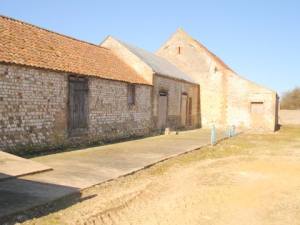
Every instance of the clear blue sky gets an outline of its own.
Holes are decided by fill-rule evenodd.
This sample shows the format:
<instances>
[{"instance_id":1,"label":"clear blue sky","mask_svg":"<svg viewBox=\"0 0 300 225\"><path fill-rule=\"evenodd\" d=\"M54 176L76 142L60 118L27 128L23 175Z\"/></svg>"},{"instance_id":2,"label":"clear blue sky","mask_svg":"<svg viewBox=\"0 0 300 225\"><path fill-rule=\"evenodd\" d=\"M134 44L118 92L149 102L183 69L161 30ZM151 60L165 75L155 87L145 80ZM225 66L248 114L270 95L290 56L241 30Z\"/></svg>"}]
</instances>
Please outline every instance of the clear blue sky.
<instances>
[{"instance_id":1,"label":"clear blue sky","mask_svg":"<svg viewBox=\"0 0 300 225\"><path fill-rule=\"evenodd\" d=\"M245 77L256 82L276 90L281 94L282 92L300 85L300 71L295 67L300 65L300 0L294 0L204 0L183 0L179 1L173 0L152 0L148 1L138 0L108 0L104 1L88 0L0 0L0 14L23 20L33 24L90 42L98 44L108 35L112 35L122 40L154 52L177 28L181 27L221 58L233 69Z\"/></svg>"}]
</instances>

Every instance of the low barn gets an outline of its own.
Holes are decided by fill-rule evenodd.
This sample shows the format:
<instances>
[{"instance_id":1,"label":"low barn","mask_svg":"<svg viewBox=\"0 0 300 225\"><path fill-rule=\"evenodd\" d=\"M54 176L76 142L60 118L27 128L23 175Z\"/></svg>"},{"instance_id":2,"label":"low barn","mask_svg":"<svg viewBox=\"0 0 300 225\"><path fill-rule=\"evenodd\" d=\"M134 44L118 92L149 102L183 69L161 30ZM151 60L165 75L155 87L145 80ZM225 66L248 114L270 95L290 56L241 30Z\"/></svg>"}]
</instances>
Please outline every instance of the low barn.
<instances>
[{"instance_id":1,"label":"low barn","mask_svg":"<svg viewBox=\"0 0 300 225\"><path fill-rule=\"evenodd\" d=\"M156 54L168 60L194 79L200 84L201 94L201 119L203 127L210 127L215 124L218 127L225 127L234 125L244 129L256 129L272 131L277 128L278 120L278 96L275 92L245 79L241 77L228 67L225 63L212 53L196 40L191 37L183 30L179 29L157 52Z\"/></svg>"},{"instance_id":2,"label":"low barn","mask_svg":"<svg viewBox=\"0 0 300 225\"><path fill-rule=\"evenodd\" d=\"M189 76L165 59L145 50L120 41L110 36L104 40L101 45L110 49L122 59L142 77L153 85L152 100L154 125L156 129L160 130L168 127L169 128L174 130L181 129L190 129L199 127L200 123L200 104L199 85Z\"/></svg>"},{"instance_id":3,"label":"low barn","mask_svg":"<svg viewBox=\"0 0 300 225\"><path fill-rule=\"evenodd\" d=\"M148 134L152 129L152 84L138 74L115 55L109 49L81 41L16 20L1 16L0 21L0 149L8 151L33 148L54 147L79 140L91 142L102 140L108 140Z\"/></svg>"}]
</instances>

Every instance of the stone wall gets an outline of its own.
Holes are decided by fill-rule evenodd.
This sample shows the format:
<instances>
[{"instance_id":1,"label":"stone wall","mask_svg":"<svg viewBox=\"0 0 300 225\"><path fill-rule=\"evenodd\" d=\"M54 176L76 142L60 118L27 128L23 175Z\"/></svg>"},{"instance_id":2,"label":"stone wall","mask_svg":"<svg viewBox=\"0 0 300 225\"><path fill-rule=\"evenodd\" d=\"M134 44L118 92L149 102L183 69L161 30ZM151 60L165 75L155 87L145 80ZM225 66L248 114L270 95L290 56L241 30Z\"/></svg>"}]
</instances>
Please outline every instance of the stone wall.
<instances>
[{"instance_id":1,"label":"stone wall","mask_svg":"<svg viewBox=\"0 0 300 225\"><path fill-rule=\"evenodd\" d=\"M0 150L21 149L25 147L30 148L33 146L41 146L51 144L55 144L65 138L67 119L67 74L55 72L14 65L10 65L0 64Z\"/></svg>"},{"instance_id":2,"label":"stone wall","mask_svg":"<svg viewBox=\"0 0 300 225\"><path fill-rule=\"evenodd\" d=\"M89 112L90 110L89 119L89 132L92 137L97 140L101 139L110 140L118 138L125 138L133 136L142 136L151 133L152 129L152 108L151 99L152 87L144 85L135 85L135 105L128 105L127 98L127 84L123 82L105 80L94 78L89 78L89 105L90 103Z\"/></svg>"},{"instance_id":3,"label":"stone wall","mask_svg":"<svg viewBox=\"0 0 300 225\"><path fill-rule=\"evenodd\" d=\"M0 149L6 151L29 150L36 149L40 150L59 147L58 146L69 144L68 125L68 74L65 73L8 64L0 64ZM88 132L81 137L76 137L79 142L84 143L93 141L112 140L134 136L140 136L149 134L152 129L152 105L151 101L152 87L144 85L136 85L136 104L131 106L127 105L127 83L123 82L113 81L90 77L88 82L89 86L89 99Z\"/></svg>"},{"instance_id":4,"label":"stone wall","mask_svg":"<svg viewBox=\"0 0 300 225\"><path fill-rule=\"evenodd\" d=\"M228 68L224 63L211 53L204 47L181 30L179 30L158 50L157 54L173 63L184 72L189 75L200 84L200 96L201 102L200 106L202 127L211 127L213 124L220 128L234 125L243 128L250 129L258 127L267 130L274 130L277 123L277 109L278 109L276 92L260 86L239 76ZM255 124L251 111L251 102L263 102L263 111L259 124ZM180 46L180 54L178 49Z\"/></svg>"},{"instance_id":5,"label":"stone wall","mask_svg":"<svg viewBox=\"0 0 300 225\"><path fill-rule=\"evenodd\" d=\"M300 110L280 110L279 113L279 121L280 125L300 125Z\"/></svg>"},{"instance_id":6,"label":"stone wall","mask_svg":"<svg viewBox=\"0 0 300 225\"><path fill-rule=\"evenodd\" d=\"M199 86L197 85L163 76L159 75L154 75L153 99L153 111L154 121L157 121L158 113L158 99L160 91L164 91L168 92L168 108L167 127L174 129L198 128L200 125L199 99ZM181 126L181 99L182 93L187 93L192 99L192 125L185 128Z\"/></svg>"}]
</instances>

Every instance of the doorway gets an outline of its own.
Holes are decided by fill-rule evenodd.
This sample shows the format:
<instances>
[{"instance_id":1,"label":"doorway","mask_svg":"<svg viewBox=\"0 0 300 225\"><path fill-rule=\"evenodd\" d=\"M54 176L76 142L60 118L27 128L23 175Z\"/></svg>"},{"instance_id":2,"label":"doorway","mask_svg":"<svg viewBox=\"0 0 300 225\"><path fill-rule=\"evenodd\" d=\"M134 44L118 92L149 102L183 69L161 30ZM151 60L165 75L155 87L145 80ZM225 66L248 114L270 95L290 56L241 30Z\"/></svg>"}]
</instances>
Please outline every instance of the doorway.
<instances>
[{"instance_id":1,"label":"doorway","mask_svg":"<svg viewBox=\"0 0 300 225\"><path fill-rule=\"evenodd\" d=\"M252 128L258 129L262 129L264 126L263 121L265 120L262 118L264 115L264 103L262 102L251 102L250 109L251 117L252 125L251 123Z\"/></svg>"},{"instance_id":2,"label":"doorway","mask_svg":"<svg viewBox=\"0 0 300 225\"><path fill-rule=\"evenodd\" d=\"M189 97L188 104L188 111L187 109L188 113L188 117L187 115L188 121L187 122L188 126L192 126L192 97Z\"/></svg>"},{"instance_id":3,"label":"doorway","mask_svg":"<svg viewBox=\"0 0 300 225\"><path fill-rule=\"evenodd\" d=\"M167 123L168 105L168 96L167 92L159 92L158 105L158 127L159 129L163 129L166 128Z\"/></svg>"},{"instance_id":4,"label":"doorway","mask_svg":"<svg viewBox=\"0 0 300 225\"><path fill-rule=\"evenodd\" d=\"M69 133L71 136L79 134L86 130L88 126L88 92L88 82L86 78L74 77L70 77L69 80Z\"/></svg>"},{"instance_id":5,"label":"doorway","mask_svg":"<svg viewBox=\"0 0 300 225\"><path fill-rule=\"evenodd\" d=\"M182 93L181 98L181 123L182 127L185 127L187 122L187 118L188 102L188 95L186 93Z\"/></svg>"}]
</instances>

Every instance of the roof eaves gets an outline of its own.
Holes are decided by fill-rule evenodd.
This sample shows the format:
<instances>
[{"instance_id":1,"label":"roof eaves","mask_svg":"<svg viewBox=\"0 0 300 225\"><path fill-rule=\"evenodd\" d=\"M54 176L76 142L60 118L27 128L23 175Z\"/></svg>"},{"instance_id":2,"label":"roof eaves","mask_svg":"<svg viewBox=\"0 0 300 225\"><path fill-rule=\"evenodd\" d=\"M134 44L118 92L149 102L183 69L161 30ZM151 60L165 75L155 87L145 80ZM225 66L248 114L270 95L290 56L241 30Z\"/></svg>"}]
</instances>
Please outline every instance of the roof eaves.
<instances>
[{"instance_id":1,"label":"roof eaves","mask_svg":"<svg viewBox=\"0 0 300 225\"><path fill-rule=\"evenodd\" d=\"M116 79L108 78L109 77L93 74L84 74L76 73L72 71L58 69L47 67L43 67L30 64L26 64L17 62L13 62L9 61L0 60L0 63L13 65L30 67L33 68L37 69L41 69L51 71L64 73L68 73L74 75L91 77L95 77L101 79L113 81L122 82L127 83L141 85L152 86L154 86L146 81L144 82L138 82L140 83L135 82L131 82L120 79Z\"/></svg>"},{"instance_id":2,"label":"roof eaves","mask_svg":"<svg viewBox=\"0 0 300 225\"><path fill-rule=\"evenodd\" d=\"M86 41L75 38L70 36L53 31L39 26L28 23L24 21L13 18L6 16L0 14L0 18L1 17L5 19L13 21L24 25L32 27L46 31L63 37L77 41L83 43L94 46L95 47L103 48L104 49L109 50L108 48L91 43Z\"/></svg>"}]
</instances>

